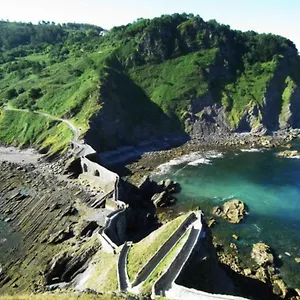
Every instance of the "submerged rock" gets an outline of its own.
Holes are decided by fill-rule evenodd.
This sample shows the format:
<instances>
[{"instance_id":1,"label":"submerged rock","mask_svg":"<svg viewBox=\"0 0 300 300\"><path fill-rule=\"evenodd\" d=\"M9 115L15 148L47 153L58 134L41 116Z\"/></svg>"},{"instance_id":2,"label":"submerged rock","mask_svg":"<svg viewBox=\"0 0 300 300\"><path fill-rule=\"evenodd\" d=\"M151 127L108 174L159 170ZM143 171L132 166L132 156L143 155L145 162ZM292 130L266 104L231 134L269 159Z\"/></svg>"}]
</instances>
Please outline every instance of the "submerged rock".
<instances>
[{"instance_id":1,"label":"submerged rock","mask_svg":"<svg viewBox=\"0 0 300 300\"><path fill-rule=\"evenodd\" d=\"M242 221L246 212L246 207L244 203L240 200L236 199L225 202L222 207L216 207L213 209L213 213L217 216L222 217L227 220L231 223L238 223Z\"/></svg>"},{"instance_id":2,"label":"submerged rock","mask_svg":"<svg viewBox=\"0 0 300 300\"><path fill-rule=\"evenodd\" d=\"M216 220L214 218L210 218L207 223L208 227L212 227L216 225Z\"/></svg>"},{"instance_id":3,"label":"submerged rock","mask_svg":"<svg viewBox=\"0 0 300 300\"><path fill-rule=\"evenodd\" d=\"M299 152L295 150L287 150L277 153L277 157L288 158L300 158L300 152Z\"/></svg>"},{"instance_id":4,"label":"submerged rock","mask_svg":"<svg viewBox=\"0 0 300 300\"><path fill-rule=\"evenodd\" d=\"M269 246L264 243L261 242L259 243L254 244L252 249L251 256L257 264L261 266L266 265L273 265L274 263L274 257Z\"/></svg>"}]
</instances>

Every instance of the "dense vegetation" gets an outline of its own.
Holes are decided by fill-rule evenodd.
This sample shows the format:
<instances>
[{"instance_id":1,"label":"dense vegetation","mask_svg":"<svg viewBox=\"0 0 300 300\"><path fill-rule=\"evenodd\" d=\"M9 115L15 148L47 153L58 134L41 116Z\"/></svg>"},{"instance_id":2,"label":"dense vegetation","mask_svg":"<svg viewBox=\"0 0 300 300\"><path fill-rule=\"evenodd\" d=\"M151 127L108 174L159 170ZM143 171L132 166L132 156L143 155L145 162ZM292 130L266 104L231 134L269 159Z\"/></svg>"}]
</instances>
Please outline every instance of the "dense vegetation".
<instances>
[{"instance_id":1,"label":"dense vegetation","mask_svg":"<svg viewBox=\"0 0 300 300\"><path fill-rule=\"evenodd\" d=\"M231 30L229 26L219 24L215 20L204 22L201 17L188 14L174 14L152 19L139 19L134 23L114 28L107 32L97 26L71 23L59 25L48 22L42 22L37 25L0 21L0 105L9 102L11 106L37 111L45 111L56 116L71 119L76 125L81 126L88 139L95 139L104 141L94 145L97 149L104 149L116 146L121 143L131 143L135 137L146 138L158 131L162 134L173 132L189 132L192 120L201 118L201 109L195 112L191 101L197 98L201 108L201 100L208 96L217 104L225 107L228 120L232 129L237 129L246 110L255 106L261 111L264 105L264 100L269 84L275 79L278 69L284 76L280 80L279 101L284 102L286 107L300 81L299 70L300 64L297 50L292 42L282 37L269 34L258 34L252 31L244 32ZM36 127L37 131L20 144L42 144L36 139L44 130L42 125ZM68 128L57 128L58 124L52 124L62 137L66 137ZM12 142L4 132L0 138L6 142ZM2 117L0 126L10 126ZM60 150L65 148L65 139L61 144ZM258 116L256 121L260 122L264 116ZM109 122L109 133L105 129ZM15 129L7 127L7 132ZM278 114L282 114L280 106ZM57 142L57 138L53 138L53 142Z\"/></svg>"}]
</instances>

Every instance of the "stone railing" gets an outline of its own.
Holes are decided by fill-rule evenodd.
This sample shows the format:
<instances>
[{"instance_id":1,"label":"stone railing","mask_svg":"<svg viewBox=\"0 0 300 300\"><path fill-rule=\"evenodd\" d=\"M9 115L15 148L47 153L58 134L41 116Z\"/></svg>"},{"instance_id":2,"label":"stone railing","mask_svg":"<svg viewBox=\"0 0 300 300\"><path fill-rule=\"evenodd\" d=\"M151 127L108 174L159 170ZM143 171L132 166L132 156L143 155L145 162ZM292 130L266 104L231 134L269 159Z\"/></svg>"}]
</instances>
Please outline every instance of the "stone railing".
<instances>
[{"instance_id":1,"label":"stone railing","mask_svg":"<svg viewBox=\"0 0 300 300\"><path fill-rule=\"evenodd\" d=\"M118 279L118 283L119 291L126 291L130 284L129 280L126 265L127 267L127 259L129 250L132 245L132 242L125 242L123 246L121 251L120 252L118 262L117 273Z\"/></svg>"},{"instance_id":2,"label":"stone railing","mask_svg":"<svg viewBox=\"0 0 300 300\"><path fill-rule=\"evenodd\" d=\"M196 300L218 299L239 300L245 300L245 298L238 297L229 295L221 295L213 294L189 288L176 284L176 281L182 270L189 259L198 241L203 233L202 229L201 216L199 212L198 216L198 220L194 223L188 238L181 250L175 258L168 269L164 273L154 284L152 288L152 299L157 295L164 296L171 299L179 300L183 299Z\"/></svg>"}]
</instances>

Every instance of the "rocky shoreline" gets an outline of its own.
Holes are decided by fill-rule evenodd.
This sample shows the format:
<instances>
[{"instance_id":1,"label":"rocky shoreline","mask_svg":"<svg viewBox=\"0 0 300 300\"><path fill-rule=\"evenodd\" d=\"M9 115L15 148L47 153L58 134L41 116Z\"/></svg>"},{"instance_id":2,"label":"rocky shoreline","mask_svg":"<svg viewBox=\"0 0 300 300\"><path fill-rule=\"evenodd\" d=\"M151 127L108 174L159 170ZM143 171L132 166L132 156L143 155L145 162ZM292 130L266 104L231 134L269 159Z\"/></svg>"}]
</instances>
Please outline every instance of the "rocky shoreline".
<instances>
[{"instance_id":1,"label":"rocky shoreline","mask_svg":"<svg viewBox=\"0 0 300 300\"><path fill-rule=\"evenodd\" d=\"M288 287L280 275L280 269L281 255L276 255L275 251L266 244L262 242L253 243L251 253L240 255L239 248L236 242L240 237L235 234L232 234L232 240L223 240L213 237L213 244L216 250L219 262L228 268L232 274L238 278L237 274L242 276L245 280L250 279L258 280L260 282L265 285L266 291L272 294L271 299L296 299L300 299L300 289ZM235 199L224 203L222 207L215 207L212 212L212 215L216 217L225 219L227 222L236 224L241 222L246 212L246 204L239 200ZM215 226L216 222L211 216L207 216L209 227ZM295 260L297 263L297 258Z\"/></svg>"},{"instance_id":2,"label":"rocky shoreline","mask_svg":"<svg viewBox=\"0 0 300 300\"><path fill-rule=\"evenodd\" d=\"M213 150L220 152L236 149L242 149L246 151L251 151L251 149L270 148L291 148L291 142L300 137L300 130L284 131L276 132L271 136L260 136L249 134L235 134L228 136L219 137L213 140L208 140L204 138L191 140L183 145L171 149L151 152L146 153L136 162L126 165L126 168L130 170L131 175L126 178L133 183L138 182L144 176L152 172L157 172L157 167L173 159L198 151L202 152ZM252 253L249 253L249 259L254 261L254 265L250 266L242 262L243 260L235 243L231 241L223 241L213 238L219 261L222 265L226 266L235 274L239 274L243 278L247 278L257 280L265 285L268 290L274 295L274 299L300 299L300 290L296 288L291 288L286 285L278 273L280 257L276 256L273 251L267 244L259 243L253 245ZM219 216L223 215L230 223L237 223L242 220L242 216L241 212L246 210L243 204L237 214L233 213L228 210L227 214L223 211L228 209L226 207L219 211ZM279 153L279 157L296 158L300 155L298 152L286 150ZM213 214L206 217L208 225L215 225ZM270 259L261 263L257 262L263 257L269 257ZM239 236L233 235L233 240L237 240Z\"/></svg>"},{"instance_id":3,"label":"rocky shoreline","mask_svg":"<svg viewBox=\"0 0 300 300\"><path fill-rule=\"evenodd\" d=\"M131 162L124 162L112 166L113 169L119 172L120 176L122 176L131 183L138 184L142 177L156 171L158 166L171 160L197 151L203 151L215 150L219 152L227 151L231 149L248 149L250 150L254 148L271 148L280 147L289 148L291 147L290 142L297 138L300 138L300 129L292 129L290 130L284 130L275 132L271 135L262 135L247 133L238 133L194 138L178 146L168 148L164 150L146 151L138 158ZM126 170L124 173L124 165Z\"/></svg>"}]
</instances>

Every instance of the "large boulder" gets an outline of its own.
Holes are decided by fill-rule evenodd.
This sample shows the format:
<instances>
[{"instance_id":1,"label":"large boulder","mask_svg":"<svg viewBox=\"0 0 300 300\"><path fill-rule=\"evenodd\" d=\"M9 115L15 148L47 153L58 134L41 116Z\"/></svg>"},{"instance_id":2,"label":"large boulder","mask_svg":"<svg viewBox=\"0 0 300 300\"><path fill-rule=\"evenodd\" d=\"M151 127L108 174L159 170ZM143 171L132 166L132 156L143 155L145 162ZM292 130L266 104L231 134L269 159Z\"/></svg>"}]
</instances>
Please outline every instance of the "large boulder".
<instances>
[{"instance_id":1,"label":"large boulder","mask_svg":"<svg viewBox=\"0 0 300 300\"><path fill-rule=\"evenodd\" d=\"M175 202L175 198L170 194L166 191L162 191L164 192L154 194L151 199L156 207L161 207L169 205L174 203Z\"/></svg>"},{"instance_id":2,"label":"large boulder","mask_svg":"<svg viewBox=\"0 0 300 300\"><path fill-rule=\"evenodd\" d=\"M152 196L151 200L157 208L158 207L167 206L175 203L176 199L173 196L173 194L179 192L180 188L179 184L174 181L168 179L162 181L158 183L155 190L155 194Z\"/></svg>"},{"instance_id":3,"label":"large boulder","mask_svg":"<svg viewBox=\"0 0 300 300\"><path fill-rule=\"evenodd\" d=\"M179 192L180 188L179 184L176 182L170 179L166 179L159 182L158 185L159 189L163 190L169 193L175 193Z\"/></svg>"},{"instance_id":4,"label":"large boulder","mask_svg":"<svg viewBox=\"0 0 300 300\"><path fill-rule=\"evenodd\" d=\"M274 264L274 257L269 246L264 243L260 242L253 245L252 251L251 254L252 259L259 265L261 266L272 265Z\"/></svg>"},{"instance_id":5,"label":"large boulder","mask_svg":"<svg viewBox=\"0 0 300 300\"><path fill-rule=\"evenodd\" d=\"M213 214L214 214L227 220L231 223L239 223L243 219L246 212L246 207L244 203L240 200L236 199L234 199L224 203L222 207L215 207L213 210Z\"/></svg>"}]
</instances>

